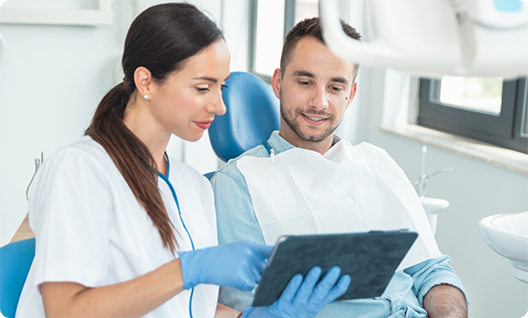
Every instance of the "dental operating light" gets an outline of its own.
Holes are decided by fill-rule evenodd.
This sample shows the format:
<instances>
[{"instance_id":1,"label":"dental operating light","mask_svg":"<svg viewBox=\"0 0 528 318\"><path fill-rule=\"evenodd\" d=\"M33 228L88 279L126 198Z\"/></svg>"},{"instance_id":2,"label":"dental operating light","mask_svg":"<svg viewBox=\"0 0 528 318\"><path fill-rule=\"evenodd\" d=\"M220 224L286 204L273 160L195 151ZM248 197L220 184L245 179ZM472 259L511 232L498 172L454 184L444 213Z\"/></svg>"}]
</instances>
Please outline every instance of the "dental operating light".
<instances>
[{"instance_id":1,"label":"dental operating light","mask_svg":"<svg viewBox=\"0 0 528 318\"><path fill-rule=\"evenodd\" d=\"M363 35L368 41L358 41L347 36L341 28L339 17L338 0L320 0L320 14L325 42L332 52L344 60L378 68L390 68L410 73L417 76L438 78L445 75L458 76L495 77L514 78L528 76L528 0L365 0L366 31Z\"/></svg>"}]
</instances>

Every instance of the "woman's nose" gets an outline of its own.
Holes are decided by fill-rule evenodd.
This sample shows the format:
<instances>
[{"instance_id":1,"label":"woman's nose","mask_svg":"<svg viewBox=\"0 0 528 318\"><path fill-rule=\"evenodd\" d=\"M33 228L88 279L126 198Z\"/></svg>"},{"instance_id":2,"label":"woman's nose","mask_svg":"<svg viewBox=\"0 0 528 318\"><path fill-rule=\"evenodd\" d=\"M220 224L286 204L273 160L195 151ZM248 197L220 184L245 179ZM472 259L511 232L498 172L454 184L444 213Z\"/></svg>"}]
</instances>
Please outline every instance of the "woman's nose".
<instances>
[{"instance_id":1,"label":"woman's nose","mask_svg":"<svg viewBox=\"0 0 528 318\"><path fill-rule=\"evenodd\" d=\"M208 108L207 111L216 115L224 115L226 112L226 107L223 101L222 95L222 91L220 90L219 92L210 103Z\"/></svg>"}]
</instances>

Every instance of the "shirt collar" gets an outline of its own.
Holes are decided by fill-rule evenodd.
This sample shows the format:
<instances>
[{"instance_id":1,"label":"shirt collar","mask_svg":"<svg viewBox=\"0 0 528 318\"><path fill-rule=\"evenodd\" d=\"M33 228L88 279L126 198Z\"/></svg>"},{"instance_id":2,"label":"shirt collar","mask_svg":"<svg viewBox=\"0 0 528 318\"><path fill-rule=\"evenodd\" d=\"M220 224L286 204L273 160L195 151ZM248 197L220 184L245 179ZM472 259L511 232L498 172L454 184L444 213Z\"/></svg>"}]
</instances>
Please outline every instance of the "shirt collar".
<instances>
[{"instance_id":1,"label":"shirt collar","mask_svg":"<svg viewBox=\"0 0 528 318\"><path fill-rule=\"evenodd\" d=\"M296 147L292 145L279 135L279 131L273 131L269 139L268 138L268 143L275 153L276 154L289 150ZM332 146L333 146L338 143L341 139L338 135L334 133L332 144Z\"/></svg>"}]
</instances>

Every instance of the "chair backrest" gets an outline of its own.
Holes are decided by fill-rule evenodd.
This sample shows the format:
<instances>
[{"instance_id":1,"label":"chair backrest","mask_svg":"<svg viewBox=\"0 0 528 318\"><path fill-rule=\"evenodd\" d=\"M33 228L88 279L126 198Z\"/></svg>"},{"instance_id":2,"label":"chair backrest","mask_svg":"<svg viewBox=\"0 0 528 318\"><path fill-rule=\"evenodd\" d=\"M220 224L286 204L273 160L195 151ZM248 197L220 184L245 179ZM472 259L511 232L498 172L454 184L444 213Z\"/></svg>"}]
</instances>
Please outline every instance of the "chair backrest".
<instances>
[{"instance_id":1,"label":"chair backrest","mask_svg":"<svg viewBox=\"0 0 528 318\"><path fill-rule=\"evenodd\" d=\"M223 99L227 109L225 115L216 117L209 129L209 137L214 150L219 158L225 162L262 143L268 139L273 131L280 129L280 118L279 101L270 86L253 74L242 72L233 72L226 81L227 86L223 91Z\"/></svg>"},{"instance_id":2,"label":"chair backrest","mask_svg":"<svg viewBox=\"0 0 528 318\"><path fill-rule=\"evenodd\" d=\"M10 243L0 248L0 311L5 317L10 318L15 316L19 298L35 255L35 238L32 238Z\"/></svg>"}]
</instances>

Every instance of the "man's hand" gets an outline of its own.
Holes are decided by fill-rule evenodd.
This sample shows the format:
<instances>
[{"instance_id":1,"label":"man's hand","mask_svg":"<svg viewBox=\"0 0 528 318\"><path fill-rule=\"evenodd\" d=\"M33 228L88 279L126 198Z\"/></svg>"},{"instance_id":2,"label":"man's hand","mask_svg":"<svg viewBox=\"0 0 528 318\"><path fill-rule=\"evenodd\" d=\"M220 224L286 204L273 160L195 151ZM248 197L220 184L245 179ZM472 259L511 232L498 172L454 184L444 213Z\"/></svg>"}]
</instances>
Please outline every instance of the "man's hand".
<instances>
[{"instance_id":1,"label":"man's hand","mask_svg":"<svg viewBox=\"0 0 528 318\"><path fill-rule=\"evenodd\" d=\"M445 318L468 318L467 307L467 303L464 294L457 288L453 286L445 284L440 285L437 285L430 289L424 298L423 305L427 312L430 318L440 317Z\"/></svg>"}]
</instances>

